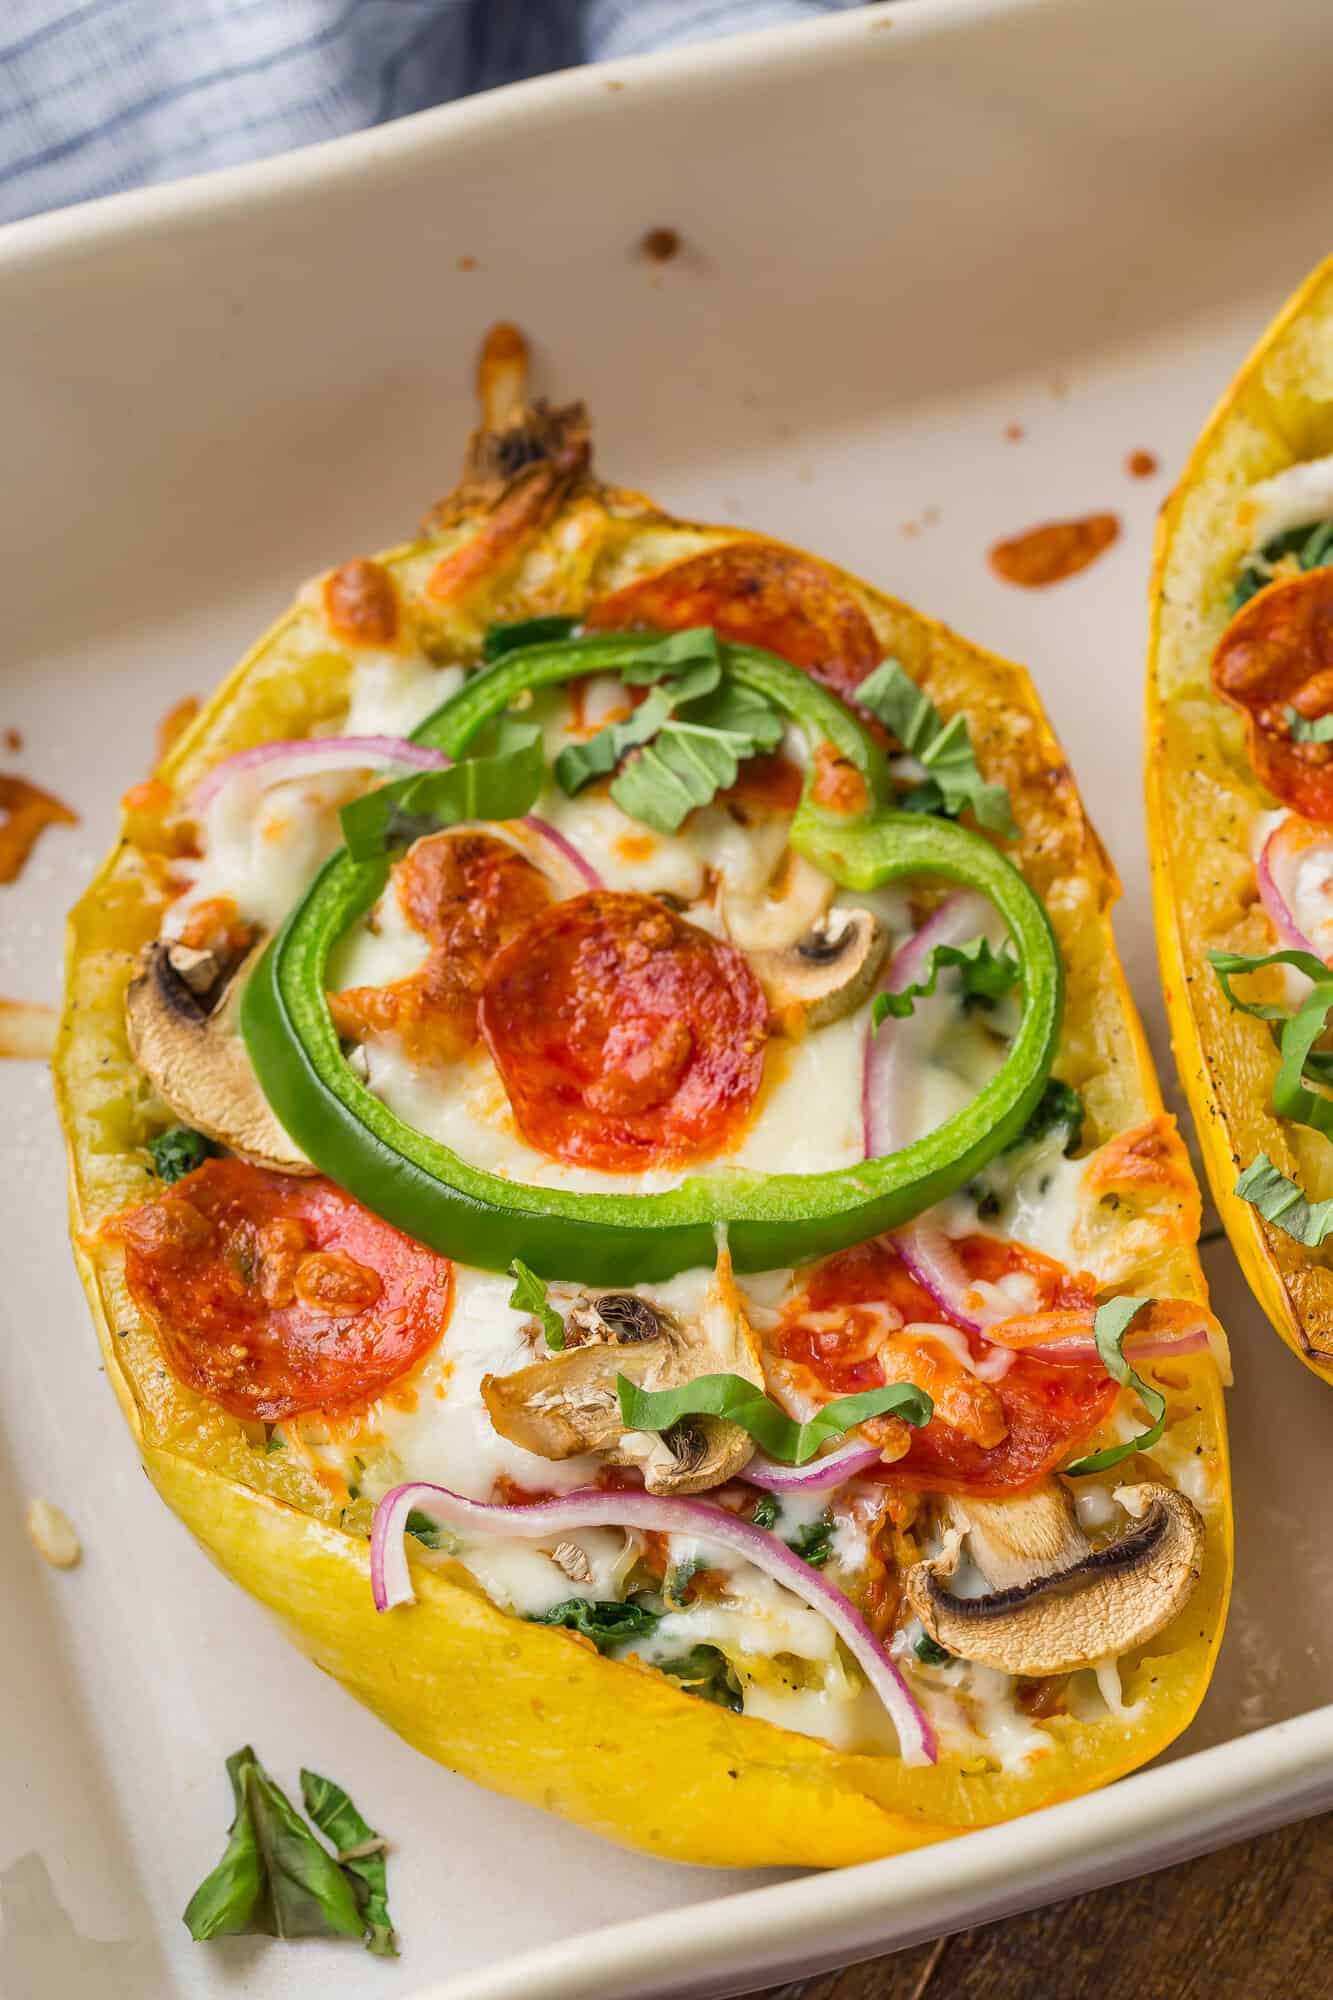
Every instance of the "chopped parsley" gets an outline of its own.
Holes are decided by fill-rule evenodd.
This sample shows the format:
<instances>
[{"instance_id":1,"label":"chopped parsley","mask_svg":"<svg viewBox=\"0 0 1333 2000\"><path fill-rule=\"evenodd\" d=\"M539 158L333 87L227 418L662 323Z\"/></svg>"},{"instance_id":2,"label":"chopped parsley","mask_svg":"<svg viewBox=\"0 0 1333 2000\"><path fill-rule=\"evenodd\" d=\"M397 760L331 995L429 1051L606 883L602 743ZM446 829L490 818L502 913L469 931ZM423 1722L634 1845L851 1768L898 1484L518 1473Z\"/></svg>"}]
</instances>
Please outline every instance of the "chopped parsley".
<instances>
[{"instance_id":1,"label":"chopped parsley","mask_svg":"<svg viewBox=\"0 0 1333 2000\"><path fill-rule=\"evenodd\" d=\"M575 1597L564 1601L542 1613L529 1615L529 1622L560 1627L578 1632L592 1641L600 1652L606 1652L633 1639L650 1636L659 1622L660 1615L638 1601L595 1601Z\"/></svg>"},{"instance_id":2,"label":"chopped parsley","mask_svg":"<svg viewBox=\"0 0 1333 2000\"><path fill-rule=\"evenodd\" d=\"M178 1124L169 1128L147 1142L147 1150L151 1157L155 1176L165 1184L172 1184L191 1173L217 1152L216 1146L202 1134L186 1126Z\"/></svg>"},{"instance_id":3,"label":"chopped parsley","mask_svg":"<svg viewBox=\"0 0 1333 2000\"><path fill-rule=\"evenodd\" d=\"M739 1681L726 1657L718 1647L700 1643L674 1659L654 1662L659 1671L680 1682L684 1691L737 1713L742 1712L743 1702Z\"/></svg>"},{"instance_id":4,"label":"chopped parsley","mask_svg":"<svg viewBox=\"0 0 1333 2000\"><path fill-rule=\"evenodd\" d=\"M1307 523L1272 538L1256 553L1251 553L1242 564L1232 589L1230 607L1233 613L1274 580L1274 569L1286 559L1293 557L1300 571L1309 571L1333 564L1333 520L1325 520L1312 526Z\"/></svg>"}]
</instances>

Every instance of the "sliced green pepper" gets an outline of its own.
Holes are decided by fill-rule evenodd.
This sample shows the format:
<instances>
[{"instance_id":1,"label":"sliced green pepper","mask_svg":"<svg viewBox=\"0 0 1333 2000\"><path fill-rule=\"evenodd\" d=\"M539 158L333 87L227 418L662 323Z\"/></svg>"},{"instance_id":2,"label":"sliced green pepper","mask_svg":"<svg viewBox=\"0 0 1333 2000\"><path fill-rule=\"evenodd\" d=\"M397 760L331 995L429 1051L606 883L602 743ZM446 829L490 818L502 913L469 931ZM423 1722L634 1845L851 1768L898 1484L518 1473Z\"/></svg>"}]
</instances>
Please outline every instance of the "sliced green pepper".
<instances>
[{"instance_id":1,"label":"sliced green pepper","mask_svg":"<svg viewBox=\"0 0 1333 2000\"><path fill-rule=\"evenodd\" d=\"M474 1266L505 1272L517 1257L542 1276L607 1286L651 1282L715 1261L717 1225L724 1224L737 1270L764 1270L807 1261L900 1226L965 1183L1020 1131L1039 1097L1058 1043L1063 984L1059 955L1044 909L1020 874L987 840L953 822L890 810L892 786L883 752L846 707L803 672L755 647L724 646L726 672L776 705L815 744L825 742L862 775L868 803L855 817L825 811L812 798L814 756L791 831L791 845L843 887L862 893L906 876L937 876L981 892L1003 916L1023 967L1022 1019L1003 1065L968 1106L900 1151L847 1168L807 1175L722 1169L660 1193L591 1194L521 1184L481 1170L403 1122L358 1080L343 1057L324 992L330 953L349 926L372 906L386 884L387 862L354 862L345 851L333 857L267 949L242 998L242 1029L261 1087L285 1128L321 1171L408 1235ZM526 690L628 665L660 635L620 633L568 639L512 652L478 674L415 732L415 740L460 756L483 728Z\"/></svg>"}]
</instances>

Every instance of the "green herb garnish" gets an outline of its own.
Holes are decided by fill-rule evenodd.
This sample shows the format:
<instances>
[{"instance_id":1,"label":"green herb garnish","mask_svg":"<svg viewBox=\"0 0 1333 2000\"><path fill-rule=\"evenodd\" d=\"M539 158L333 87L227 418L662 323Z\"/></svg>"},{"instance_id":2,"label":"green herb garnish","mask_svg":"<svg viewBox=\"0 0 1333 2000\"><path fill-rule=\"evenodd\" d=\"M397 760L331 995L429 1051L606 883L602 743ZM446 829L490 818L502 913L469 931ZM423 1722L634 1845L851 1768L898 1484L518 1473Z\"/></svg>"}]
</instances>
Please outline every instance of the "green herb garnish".
<instances>
[{"instance_id":1,"label":"green herb garnish","mask_svg":"<svg viewBox=\"0 0 1333 2000\"><path fill-rule=\"evenodd\" d=\"M1020 978L1020 963L1003 947L996 953L987 939L981 938L959 946L940 943L931 948L926 978L896 991L881 990L873 997L871 1013L872 1030L878 1028L886 1018L904 1019L913 1014L916 999L934 997L941 968L958 969L960 976L959 989L965 1003L968 998L992 1003L1012 990Z\"/></svg>"},{"instance_id":2,"label":"green herb garnish","mask_svg":"<svg viewBox=\"0 0 1333 2000\"><path fill-rule=\"evenodd\" d=\"M1066 1134L1063 1150L1066 1156L1076 1152L1081 1139L1086 1113L1083 1101L1075 1090L1060 1079L1049 1077L1032 1113L1016 1137L1004 1151L1011 1152L1037 1144L1062 1128Z\"/></svg>"},{"instance_id":3,"label":"green herb garnish","mask_svg":"<svg viewBox=\"0 0 1333 2000\"><path fill-rule=\"evenodd\" d=\"M715 1645L699 1644L671 1660L653 1662L660 1672L680 1682L684 1691L737 1713L742 1712L743 1700L739 1683L725 1655Z\"/></svg>"},{"instance_id":4,"label":"green herb garnish","mask_svg":"<svg viewBox=\"0 0 1333 2000\"><path fill-rule=\"evenodd\" d=\"M489 753L466 757L445 769L420 773L382 785L341 809L340 820L348 852L355 861L369 861L449 826L475 820L498 821L520 818L531 809L541 789L546 769L541 732L536 724L507 719L497 727L494 747Z\"/></svg>"},{"instance_id":5,"label":"green herb garnish","mask_svg":"<svg viewBox=\"0 0 1333 2000\"><path fill-rule=\"evenodd\" d=\"M979 825L1010 839L1018 833L1006 787L985 782L978 767L966 717L960 714L945 723L931 700L894 658L881 663L858 687L855 698L891 731L907 754L915 758L928 773L927 783L899 802L905 809L941 813L953 817L970 808Z\"/></svg>"},{"instance_id":6,"label":"green herb garnish","mask_svg":"<svg viewBox=\"0 0 1333 2000\"><path fill-rule=\"evenodd\" d=\"M617 1375L617 1389L623 1423L628 1430L662 1432L689 1415L714 1415L739 1425L772 1457L787 1465L802 1465L812 1459L823 1444L871 1417L893 1412L915 1428L929 1423L934 1408L930 1396L910 1383L897 1383L833 1399L805 1423L797 1423L757 1386L735 1374L712 1374L698 1377L675 1388L656 1391L640 1388L623 1375Z\"/></svg>"},{"instance_id":7,"label":"green herb garnish","mask_svg":"<svg viewBox=\"0 0 1333 2000\"><path fill-rule=\"evenodd\" d=\"M605 1652L632 1639L651 1635L659 1622L660 1615L637 1601L594 1601L571 1597L541 1614L532 1614L528 1621L574 1630L593 1641L599 1651Z\"/></svg>"},{"instance_id":8,"label":"green herb garnish","mask_svg":"<svg viewBox=\"0 0 1333 2000\"><path fill-rule=\"evenodd\" d=\"M384 1949L367 1935L370 1922L350 1873L327 1851L247 1746L226 1761L236 1809L223 1858L191 1897L183 1919L193 1938L201 1942L226 1935L255 1934L287 1939L307 1936L365 1938L372 1949Z\"/></svg>"},{"instance_id":9,"label":"green herb garnish","mask_svg":"<svg viewBox=\"0 0 1333 2000\"><path fill-rule=\"evenodd\" d=\"M1325 964L1308 951L1285 949L1259 956L1212 951L1207 955L1227 998L1234 1007L1268 1024L1277 1040L1281 1060L1271 1093L1271 1108L1279 1115L1333 1138L1333 1101L1309 1089L1307 1080L1322 1083L1333 1080L1333 1057L1312 1047L1327 1028L1333 1005L1333 975ZM1279 964L1292 966L1312 981L1311 991L1293 1012L1276 1003L1246 1001L1233 992L1233 978Z\"/></svg>"},{"instance_id":10,"label":"green herb garnish","mask_svg":"<svg viewBox=\"0 0 1333 2000\"><path fill-rule=\"evenodd\" d=\"M1310 571L1333 563L1333 520L1326 520L1311 527L1308 523L1286 531L1265 543L1260 551L1247 557L1238 574L1231 594L1230 607L1234 613L1272 581L1274 567L1287 557L1295 557L1300 571Z\"/></svg>"},{"instance_id":11,"label":"green herb garnish","mask_svg":"<svg viewBox=\"0 0 1333 2000\"><path fill-rule=\"evenodd\" d=\"M516 1258L510 1264L510 1273L516 1281L508 1302L512 1309L536 1315L542 1323L548 1348L559 1351L565 1347L565 1328L562 1316L549 1304L547 1284L521 1260Z\"/></svg>"},{"instance_id":12,"label":"green herb garnish","mask_svg":"<svg viewBox=\"0 0 1333 2000\"><path fill-rule=\"evenodd\" d=\"M708 1565L703 1558L696 1556L685 1560L674 1562L669 1566L663 1579L662 1592L663 1601L669 1611L678 1612L685 1610L689 1602L687 1592L694 1577L707 1569Z\"/></svg>"},{"instance_id":13,"label":"green herb garnish","mask_svg":"<svg viewBox=\"0 0 1333 2000\"><path fill-rule=\"evenodd\" d=\"M770 1493L761 1493L752 1508L750 1518L753 1524L765 1530L772 1530L776 1525L779 1514L779 1505L777 1497Z\"/></svg>"},{"instance_id":14,"label":"green herb garnish","mask_svg":"<svg viewBox=\"0 0 1333 2000\"><path fill-rule=\"evenodd\" d=\"M795 1538L786 1545L813 1567L822 1568L832 1556L833 1523L828 1520L804 1525Z\"/></svg>"},{"instance_id":15,"label":"green herb garnish","mask_svg":"<svg viewBox=\"0 0 1333 2000\"><path fill-rule=\"evenodd\" d=\"M198 1132L183 1125L175 1125L147 1141L147 1150L152 1157L154 1175L165 1184L173 1184L195 1170L218 1151L214 1144Z\"/></svg>"},{"instance_id":16,"label":"green herb garnish","mask_svg":"<svg viewBox=\"0 0 1333 2000\"><path fill-rule=\"evenodd\" d=\"M1323 743L1333 740L1333 713L1321 715L1313 720L1306 720L1292 705L1286 708L1286 717L1293 741L1310 743Z\"/></svg>"},{"instance_id":17,"label":"green herb garnish","mask_svg":"<svg viewBox=\"0 0 1333 2000\"><path fill-rule=\"evenodd\" d=\"M365 1820L346 1793L334 1782L303 1768L300 1775L303 1800L308 1816L334 1847L339 1864L352 1883L365 1924L367 1949L375 1956L398 1956L398 1946L387 1903L386 1842Z\"/></svg>"},{"instance_id":18,"label":"green herb garnish","mask_svg":"<svg viewBox=\"0 0 1333 2000\"><path fill-rule=\"evenodd\" d=\"M1123 1356L1123 1342L1133 1319L1152 1299L1141 1297L1119 1297L1101 1306L1094 1315L1093 1331L1098 1353L1108 1373L1120 1384L1133 1389L1152 1421L1149 1429L1126 1442L1103 1449L1061 1468L1066 1476L1080 1476L1104 1470L1141 1451L1149 1450L1163 1436L1166 1420L1166 1400L1161 1392L1141 1378Z\"/></svg>"},{"instance_id":19,"label":"green herb garnish","mask_svg":"<svg viewBox=\"0 0 1333 2000\"><path fill-rule=\"evenodd\" d=\"M1297 1183L1280 1172L1263 1152L1238 1177L1233 1193L1249 1204L1270 1224L1308 1247L1320 1247L1333 1229L1333 1198L1312 1204Z\"/></svg>"},{"instance_id":20,"label":"green herb garnish","mask_svg":"<svg viewBox=\"0 0 1333 2000\"><path fill-rule=\"evenodd\" d=\"M435 1550L444 1546L444 1537L447 1531L442 1529L441 1525L429 1516L419 1510L414 1509L409 1511L405 1525L405 1532L411 1535L429 1549Z\"/></svg>"},{"instance_id":21,"label":"green herb garnish","mask_svg":"<svg viewBox=\"0 0 1333 2000\"><path fill-rule=\"evenodd\" d=\"M955 1657L926 1632L916 1642L913 1650L916 1658L921 1664L929 1666L941 1666L950 1662Z\"/></svg>"},{"instance_id":22,"label":"green herb garnish","mask_svg":"<svg viewBox=\"0 0 1333 2000\"><path fill-rule=\"evenodd\" d=\"M482 658L488 665L510 653L532 646L548 644L568 638L577 630L578 620L571 616L547 615L509 623L494 623L487 627L482 641Z\"/></svg>"}]
</instances>

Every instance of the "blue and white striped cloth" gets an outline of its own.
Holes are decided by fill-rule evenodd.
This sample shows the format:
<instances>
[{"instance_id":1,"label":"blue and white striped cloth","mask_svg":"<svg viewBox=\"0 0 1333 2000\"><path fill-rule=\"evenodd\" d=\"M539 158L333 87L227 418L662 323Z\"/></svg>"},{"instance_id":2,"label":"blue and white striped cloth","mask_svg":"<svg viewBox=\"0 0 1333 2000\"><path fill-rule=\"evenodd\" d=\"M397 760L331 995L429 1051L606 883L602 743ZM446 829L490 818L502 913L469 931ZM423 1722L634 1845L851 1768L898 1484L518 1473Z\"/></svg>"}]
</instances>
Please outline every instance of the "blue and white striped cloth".
<instances>
[{"instance_id":1,"label":"blue and white striped cloth","mask_svg":"<svg viewBox=\"0 0 1333 2000\"><path fill-rule=\"evenodd\" d=\"M326 139L494 85L587 61L618 58L834 12L859 0L79 0L4 0L0 7L0 222L137 185L188 175Z\"/></svg>"}]
</instances>

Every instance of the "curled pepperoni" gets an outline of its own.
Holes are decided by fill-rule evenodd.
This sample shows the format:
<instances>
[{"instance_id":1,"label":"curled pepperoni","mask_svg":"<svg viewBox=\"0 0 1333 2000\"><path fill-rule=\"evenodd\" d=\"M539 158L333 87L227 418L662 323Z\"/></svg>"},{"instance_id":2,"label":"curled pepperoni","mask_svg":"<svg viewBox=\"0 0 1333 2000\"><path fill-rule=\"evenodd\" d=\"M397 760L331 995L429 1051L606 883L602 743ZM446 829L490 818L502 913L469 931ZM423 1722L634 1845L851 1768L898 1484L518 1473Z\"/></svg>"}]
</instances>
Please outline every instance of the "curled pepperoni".
<instances>
[{"instance_id":1,"label":"curled pepperoni","mask_svg":"<svg viewBox=\"0 0 1333 2000\"><path fill-rule=\"evenodd\" d=\"M709 624L725 640L763 647L802 669L846 699L879 662L882 650L860 604L837 575L812 558L772 543L742 541L712 549L653 573L604 598L584 615L589 628L616 629L639 626L671 631Z\"/></svg>"},{"instance_id":2,"label":"curled pepperoni","mask_svg":"<svg viewBox=\"0 0 1333 2000\"><path fill-rule=\"evenodd\" d=\"M310 1409L336 1410L371 1400L417 1362L440 1338L451 1304L452 1265L381 1220L327 1180L287 1176L221 1157L207 1163L149 1201L112 1219L104 1235L124 1246L127 1284L136 1304L155 1325L168 1366L180 1380L243 1420L277 1420Z\"/></svg>"},{"instance_id":3,"label":"curled pepperoni","mask_svg":"<svg viewBox=\"0 0 1333 2000\"><path fill-rule=\"evenodd\" d=\"M921 1367L913 1368L899 1324L948 1325L948 1316L909 1273L890 1240L881 1237L825 1260L807 1274L805 1287L772 1339L777 1352L807 1369L826 1393L837 1396L881 1385L882 1381L914 1380L936 1397L936 1412L928 1426L907 1433L905 1454L884 1469L886 1480L912 1491L967 1491L996 1496L1028 1487L1074 1456L1075 1447L1108 1413L1118 1389L1101 1365L1041 1361L1033 1352L1020 1352L1004 1375L989 1385L952 1375L938 1343L922 1344ZM1096 1296L1087 1283L1052 1260L1018 1245L977 1234L953 1246L970 1277L992 1281L1021 1273L1034 1283L1042 1311L1092 1304ZM974 1354L985 1353L981 1337L968 1336Z\"/></svg>"},{"instance_id":4,"label":"curled pepperoni","mask_svg":"<svg viewBox=\"0 0 1333 2000\"><path fill-rule=\"evenodd\" d=\"M1267 587L1242 607L1225 631L1213 659L1212 674L1217 693L1246 714L1250 757L1256 776L1278 800L1311 820L1333 823L1333 743L1299 742L1292 737L1288 708L1310 721L1333 711L1333 569L1324 568Z\"/></svg>"},{"instance_id":5,"label":"curled pepperoni","mask_svg":"<svg viewBox=\"0 0 1333 2000\"><path fill-rule=\"evenodd\" d=\"M767 1009L762 989L742 955L644 895L596 890L551 907L499 954L484 984L479 1011L481 1029L502 1078L519 1128L526 1141L554 1158L613 1172L673 1164L718 1153L736 1135L752 1108L762 1079Z\"/></svg>"},{"instance_id":6,"label":"curled pepperoni","mask_svg":"<svg viewBox=\"0 0 1333 2000\"><path fill-rule=\"evenodd\" d=\"M430 945L420 969L388 985L351 988L329 996L330 1011L341 1036L352 1041L394 1036L413 1064L440 1067L459 1059L477 1040L477 1001L487 969L501 947L550 904L551 892L544 874L510 843L486 832L465 829L439 833L417 841L393 872L395 895L406 920Z\"/></svg>"}]
</instances>

